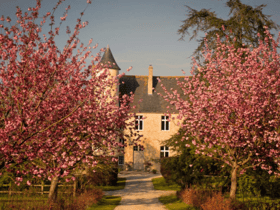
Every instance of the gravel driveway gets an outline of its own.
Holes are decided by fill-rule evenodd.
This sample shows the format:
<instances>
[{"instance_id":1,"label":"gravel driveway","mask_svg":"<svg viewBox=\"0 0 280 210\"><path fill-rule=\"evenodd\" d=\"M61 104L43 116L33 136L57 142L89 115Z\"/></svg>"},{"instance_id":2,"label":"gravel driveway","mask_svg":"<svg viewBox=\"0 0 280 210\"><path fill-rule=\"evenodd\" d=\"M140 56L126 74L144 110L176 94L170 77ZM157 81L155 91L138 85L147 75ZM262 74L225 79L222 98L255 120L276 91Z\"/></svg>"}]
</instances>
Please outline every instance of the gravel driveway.
<instances>
[{"instance_id":1,"label":"gravel driveway","mask_svg":"<svg viewBox=\"0 0 280 210\"><path fill-rule=\"evenodd\" d=\"M125 189L116 191L109 191L105 192L105 195L110 195L121 196L122 198L120 205L115 208L115 210L166 210L165 206L159 202L158 198L162 195L176 194L176 191L168 191L154 190L154 188L151 180L154 178L161 177L161 175L157 174L153 174L145 172L128 171L118 175L122 177L126 178L126 184Z\"/></svg>"}]
</instances>

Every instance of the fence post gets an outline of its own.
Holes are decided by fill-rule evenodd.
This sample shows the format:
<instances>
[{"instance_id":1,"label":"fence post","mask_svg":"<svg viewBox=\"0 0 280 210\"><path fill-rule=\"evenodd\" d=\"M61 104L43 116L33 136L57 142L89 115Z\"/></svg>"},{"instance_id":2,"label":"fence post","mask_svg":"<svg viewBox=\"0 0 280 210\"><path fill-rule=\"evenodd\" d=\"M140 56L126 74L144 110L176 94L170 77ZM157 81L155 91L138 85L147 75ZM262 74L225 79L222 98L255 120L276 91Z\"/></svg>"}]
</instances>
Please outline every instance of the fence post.
<instances>
[{"instance_id":1,"label":"fence post","mask_svg":"<svg viewBox=\"0 0 280 210\"><path fill-rule=\"evenodd\" d=\"M44 192L44 181L41 181L41 193L43 196Z\"/></svg>"},{"instance_id":2,"label":"fence post","mask_svg":"<svg viewBox=\"0 0 280 210\"><path fill-rule=\"evenodd\" d=\"M77 177L74 181L73 186L73 197L76 197L77 185Z\"/></svg>"},{"instance_id":3,"label":"fence post","mask_svg":"<svg viewBox=\"0 0 280 210\"><path fill-rule=\"evenodd\" d=\"M13 195L12 194L12 182L10 180L9 187L9 196Z\"/></svg>"}]
</instances>

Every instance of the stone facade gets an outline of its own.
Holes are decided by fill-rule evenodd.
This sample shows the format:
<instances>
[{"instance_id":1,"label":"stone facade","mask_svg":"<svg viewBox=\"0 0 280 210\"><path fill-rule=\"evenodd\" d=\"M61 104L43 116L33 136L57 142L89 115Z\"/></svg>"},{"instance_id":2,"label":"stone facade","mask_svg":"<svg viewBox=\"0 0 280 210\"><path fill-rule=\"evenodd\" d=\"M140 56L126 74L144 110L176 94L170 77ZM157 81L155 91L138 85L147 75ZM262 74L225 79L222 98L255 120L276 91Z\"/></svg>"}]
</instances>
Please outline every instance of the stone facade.
<instances>
[{"instance_id":1,"label":"stone facade","mask_svg":"<svg viewBox=\"0 0 280 210\"><path fill-rule=\"evenodd\" d=\"M139 143L144 146L143 152L138 146L132 145L128 145L131 143L129 139L124 139L124 143L128 144L124 149L125 154L118 154L119 160L119 167L123 169L127 169L126 165L130 165L129 169L136 170L144 170L144 162L147 161L152 163L151 170L153 169L160 170L160 166L159 161L161 156L171 156L176 155L161 142L168 139L173 135L177 133L179 129L177 115L178 117L178 111L174 108L171 118L176 117L173 119L169 123L163 113L167 113L167 106L171 105L156 93L166 94L160 86L160 82L165 86L167 90L177 89L180 96L184 97L183 92L179 90L177 85L177 81L183 81L185 77L175 77L171 76L167 77L153 75L153 68L150 64L149 69L149 76L125 76L121 77L119 82L120 84L118 88L120 95L134 93L134 102L130 106L136 106L135 113L136 111L139 120L137 120L139 133L143 136ZM112 76L118 75L120 70L115 61L108 46L100 63L106 64L108 62L116 65L109 69ZM140 104L138 103L139 99L143 100ZM124 132L127 133L126 129Z\"/></svg>"},{"instance_id":2,"label":"stone facade","mask_svg":"<svg viewBox=\"0 0 280 210\"><path fill-rule=\"evenodd\" d=\"M143 152L139 151L135 151L134 146L128 146L124 148L125 153L124 158L125 163L131 163L131 167L134 169L143 170L145 165L138 166L146 161L152 163L151 170L153 169L160 170L159 160L160 158L161 146L166 146L161 142L168 139L177 132L179 128L177 125L178 120L176 118L177 115L171 115L175 117L175 120L170 120L172 121L167 123L169 123L169 130L162 130L162 118L163 114L159 113L138 113L137 116L143 116L143 129L138 132L143 135L140 144L144 146ZM164 152L168 152L168 156L173 156L174 154L171 150L167 150L164 147ZM137 157L140 160L136 160ZM135 153L140 153L139 155Z\"/></svg>"}]
</instances>

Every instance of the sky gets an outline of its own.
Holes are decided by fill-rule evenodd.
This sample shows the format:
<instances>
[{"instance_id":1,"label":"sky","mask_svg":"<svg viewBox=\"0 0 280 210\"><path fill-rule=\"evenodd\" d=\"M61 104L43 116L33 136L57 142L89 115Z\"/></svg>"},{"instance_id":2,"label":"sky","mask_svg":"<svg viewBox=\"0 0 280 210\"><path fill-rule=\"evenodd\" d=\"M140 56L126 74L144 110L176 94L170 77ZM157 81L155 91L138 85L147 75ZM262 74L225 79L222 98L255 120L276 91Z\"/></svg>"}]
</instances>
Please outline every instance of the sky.
<instances>
[{"instance_id":1,"label":"sky","mask_svg":"<svg viewBox=\"0 0 280 210\"><path fill-rule=\"evenodd\" d=\"M179 41L180 35L176 33L182 24L182 21L186 19L187 9L185 5L197 10L206 9L210 9L215 12L219 18L228 19L229 9L225 6L226 0L92 0L92 4L87 5L86 0L65 0L59 7L55 13L57 27L59 24L59 18L62 17L66 7L71 6L66 21L62 22L60 34L55 40L61 50L66 43L68 36L65 32L68 25L72 30L76 23L76 19L80 17L80 13L86 8L85 14L81 20L90 22L87 27L81 30L79 37L82 43L87 44L90 39L93 39L92 46L98 43L98 47L92 50L92 54L96 55L100 49L109 45L113 55L118 65L121 69L120 73L124 72L128 75L148 75L148 69L149 65L153 65L153 72L154 76L183 76L182 70L186 71L186 76L191 75L192 59L191 57L198 44L196 40L189 41L190 36L186 36L184 41ZM33 7L37 4L35 0L0 0L0 15L5 17L10 16L12 24L15 19L16 6L18 6L25 12L29 7ZM255 7L261 4L268 4L263 10L263 14L272 15L271 19L276 23L280 25L280 0L242 0L241 2ZM42 7L39 14L44 14L49 11L51 12L57 0L42 0ZM43 29L43 33L47 33L50 27L47 23ZM125 71L131 66L133 67L131 71ZM275 34L279 32L271 31ZM90 58L87 63L90 64Z\"/></svg>"}]
</instances>

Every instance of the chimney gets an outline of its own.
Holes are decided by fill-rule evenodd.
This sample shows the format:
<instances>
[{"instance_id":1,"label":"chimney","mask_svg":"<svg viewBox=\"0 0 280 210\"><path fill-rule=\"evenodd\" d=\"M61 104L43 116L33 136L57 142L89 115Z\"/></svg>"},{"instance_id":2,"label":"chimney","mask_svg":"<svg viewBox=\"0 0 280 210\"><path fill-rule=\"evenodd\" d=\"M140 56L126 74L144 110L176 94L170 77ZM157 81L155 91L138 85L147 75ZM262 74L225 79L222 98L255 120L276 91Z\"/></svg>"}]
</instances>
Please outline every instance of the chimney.
<instances>
[{"instance_id":1,"label":"chimney","mask_svg":"<svg viewBox=\"0 0 280 210\"><path fill-rule=\"evenodd\" d=\"M149 67L148 85L148 95L152 95L153 91L152 87L153 89L153 68L151 64Z\"/></svg>"}]
</instances>

